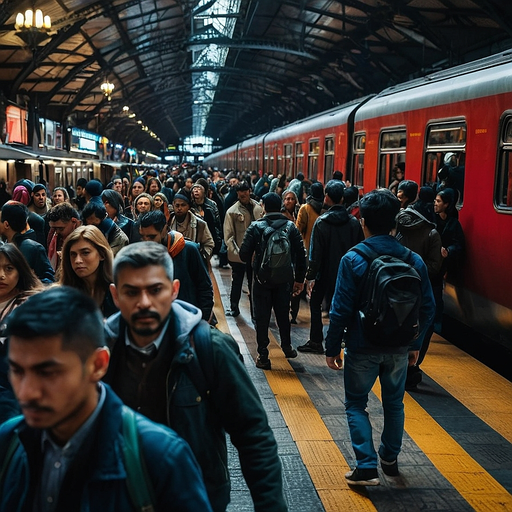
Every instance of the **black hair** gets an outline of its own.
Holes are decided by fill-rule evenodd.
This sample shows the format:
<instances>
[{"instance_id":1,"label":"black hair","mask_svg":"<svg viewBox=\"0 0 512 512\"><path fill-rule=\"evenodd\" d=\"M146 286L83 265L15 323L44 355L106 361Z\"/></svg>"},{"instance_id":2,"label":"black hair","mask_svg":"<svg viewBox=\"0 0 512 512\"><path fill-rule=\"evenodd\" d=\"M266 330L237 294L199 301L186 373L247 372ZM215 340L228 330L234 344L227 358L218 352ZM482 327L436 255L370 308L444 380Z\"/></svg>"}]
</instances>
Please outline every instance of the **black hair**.
<instances>
[{"instance_id":1,"label":"black hair","mask_svg":"<svg viewBox=\"0 0 512 512\"><path fill-rule=\"evenodd\" d=\"M280 196L274 192L270 192L262 196L262 201L264 206L267 213L273 213L280 212L282 204L282 200Z\"/></svg>"},{"instance_id":2,"label":"black hair","mask_svg":"<svg viewBox=\"0 0 512 512\"><path fill-rule=\"evenodd\" d=\"M73 218L80 219L79 213L71 204L67 202L62 203L58 204L51 208L46 215L46 219L50 222L55 222L61 220L65 222L69 222Z\"/></svg>"},{"instance_id":3,"label":"black hair","mask_svg":"<svg viewBox=\"0 0 512 512\"><path fill-rule=\"evenodd\" d=\"M4 204L1 210L2 214L2 222L7 221L9 224L12 230L18 233L22 232L26 227L29 214L28 208L23 203L15 201L9 201Z\"/></svg>"},{"instance_id":4,"label":"black hair","mask_svg":"<svg viewBox=\"0 0 512 512\"><path fill-rule=\"evenodd\" d=\"M83 178L79 178L76 183L77 188L78 186L82 186L80 187L85 188L85 186L87 183L87 179Z\"/></svg>"},{"instance_id":5,"label":"black hair","mask_svg":"<svg viewBox=\"0 0 512 512\"><path fill-rule=\"evenodd\" d=\"M394 194L387 189L376 189L364 195L359 204L360 208L360 215L364 222L366 227L372 235L389 234L391 230L395 227L395 218L400 210L400 202Z\"/></svg>"},{"instance_id":6,"label":"black hair","mask_svg":"<svg viewBox=\"0 0 512 512\"><path fill-rule=\"evenodd\" d=\"M123 209L122 204L123 206L123 198L119 192L115 190L111 189L107 189L101 192L101 197L103 203L107 202L115 209L117 214L122 213Z\"/></svg>"},{"instance_id":7,"label":"black hair","mask_svg":"<svg viewBox=\"0 0 512 512\"><path fill-rule=\"evenodd\" d=\"M336 204L341 204L342 200L344 196L345 187L341 181L333 179L326 184L324 193L329 196L332 201Z\"/></svg>"},{"instance_id":8,"label":"black hair","mask_svg":"<svg viewBox=\"0 0 512 512\"><path fill-rule=\"evenodd\" d=\"M357 186L353 186L346 188L344 192L344 205L347 207L351 205L357 201L359 197L359 190Z\"/></svg>"},{"instance_id":9,"label":"black hair","mask_svg":"<svg viewBox=\"0 0 512 512\"><path fill-rule=\"evenodd\" d=\"M403 194L412 202L416 200L418 193L418 184L411 180L402 180L398 186L397 191L402 191Z\"/></svg>"},{"instance_id":10,"label":"black hair","mask_svg":"<svg viewBox=\"0 0 512 512\"><path fill-rule=\"evenodd\" d=\"M157 231L161 231L167 223L165 215L161 210L152 210L154 211L147 212L138 218L138 222L139 226L144 228L154 226Z\"/></svg>"},{"instance_id":11,"label":"black hair","mask_svg":"<svg viewBox=\"0 0 512 512\"><path fill-rule=\"evenodd\" d=\"M36 338L62 335L62 349L76 352L83 362L98 348L105 346L103 323L103 317L95 301L77 289L67 286L60 286L51 288L30 297L9 315L6 331L7 336L15 336L28 340Z\"/></svg>"},{"instance_id":12,"label":"black hair","mask_svg":"<svg viewBox=\"0 0 512 512\"><path fill-rule=\"evenodd\" d=\"M18 272L18 282L16 287L20 292L24 292L32 290L36 290L41 287L41 283L23 255L16 245L9 243L7 243L0 246L0 255L4 255L7 260L15 267Z\"/></svg>"},{"instance_id":13,"label":"black hair","mask_svg":"<svg viewBox=\"0 0 512 512\"><path fill-rule=\"evenodd\" d=\"M82 211L82 220L86 220L93 215L95 215L99 219L103 220L107 216L107 212L103 202L95 201L91 201L86 204Z\"/></svg>"}]
</instances>

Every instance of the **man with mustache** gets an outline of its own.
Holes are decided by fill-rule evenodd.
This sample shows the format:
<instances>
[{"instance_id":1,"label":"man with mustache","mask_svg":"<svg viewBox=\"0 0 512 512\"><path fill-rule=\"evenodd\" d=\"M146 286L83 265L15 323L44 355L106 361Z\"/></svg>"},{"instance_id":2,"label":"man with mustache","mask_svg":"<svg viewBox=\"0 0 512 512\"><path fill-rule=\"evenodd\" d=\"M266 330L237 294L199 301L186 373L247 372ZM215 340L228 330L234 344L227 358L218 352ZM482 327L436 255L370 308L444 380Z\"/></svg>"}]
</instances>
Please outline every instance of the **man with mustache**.
<instances>
[{"instance_id":1,"label":"man with mustache","mask_svg":"<svg viewBox=\"0 0 512 512\"><path fill-rule=\"evenodd\" d=\"M240 359L238 345L232 337L212 328L203 320L201 310L193 305L178 299L181 282L174 278L173 261L169 255L167 246L152 242L142 242L124 247L114 259L114 283L111 287L113 298L120 311L107 320L106 331L112 354L111 364L105 378L126 405L155 421L171 427L188 442L200 465L212 507L215 512L225 511L230 499L230 482L227 465L226 431L239 453L241 469L251 493L256 512L283 512L287 510L282 491L281 466L274 437L258 394Z\"/></svg>"},{"instance_id":2,"label":"man with mustache","mask_svg":"<svg viewBox=\"0 0 512 512\"><path fill-rule=\"evenodd\" d=\"M109 365L109 351L105 345L102 316L93 300L74 288L63 286L47 290L31 297L10 315L6 332L9 337L8 356L10 381L24 416L11 418L0 427L0 511L34 511L47 512L89 510L108 512L131 510L140 503L131 495L132 489L144 487L136 476L142 475L152 496L146 505L155 511L168 510L171 502L174 510L190 512L210 509L200 470L187 444L171 430L129 410L108 386L100 382ZM125 427L128 423L132 426L134 436L138 438L137 462L132 465L125 447L135 448ZM147 471L136 472L136 464L140 468L143 460Z\"/></svg>"}]
</instances>

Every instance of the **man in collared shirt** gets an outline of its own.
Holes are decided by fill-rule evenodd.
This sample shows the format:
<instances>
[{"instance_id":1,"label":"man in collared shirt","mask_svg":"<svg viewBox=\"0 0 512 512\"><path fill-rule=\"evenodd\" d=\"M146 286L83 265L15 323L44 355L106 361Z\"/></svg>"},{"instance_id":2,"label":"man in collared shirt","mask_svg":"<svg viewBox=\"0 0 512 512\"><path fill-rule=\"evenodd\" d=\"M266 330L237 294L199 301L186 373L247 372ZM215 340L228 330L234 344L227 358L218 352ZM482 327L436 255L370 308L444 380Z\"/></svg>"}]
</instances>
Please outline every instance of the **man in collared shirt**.
<instances>
[{"instance_id":1,"label":"man in collared shirt","mask_svg":"<svg viewBox=\"0 0 512 512\"><path fill-rule=\"evenodd\" d=\"M109 512L132 510L135 504L129 492L130 473L134 470L123 457L125 417L132 415L108 386L99 382L108 369L109 352L105 345L102 317L94 301L74 288L58 287L36 294L15 310L9 319L7 333L9 337L8 358L11 383L24 417L14 417L0 427L0 460L8 461L0 485L0 510L18 511L51 512L88 509ZM144 458L147 478L153 490L152 510L167 510L171 502L174 510L188 511L211 510L199 469L188 445L172 431L136 414L135 419L140 446L140 457Z\"/></svg>"}]
</instances>

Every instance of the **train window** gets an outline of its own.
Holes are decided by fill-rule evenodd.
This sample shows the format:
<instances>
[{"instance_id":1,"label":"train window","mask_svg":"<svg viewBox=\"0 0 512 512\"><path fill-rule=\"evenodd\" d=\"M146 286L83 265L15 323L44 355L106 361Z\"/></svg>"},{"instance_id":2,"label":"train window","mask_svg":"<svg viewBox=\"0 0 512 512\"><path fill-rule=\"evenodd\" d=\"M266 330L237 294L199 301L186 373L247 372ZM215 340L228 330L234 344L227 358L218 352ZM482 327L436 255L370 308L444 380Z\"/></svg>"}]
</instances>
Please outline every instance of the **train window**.
<instances>
[{"instance_id":1,"label":"train window","mask_svg":"<svg viewBox=\"0 0 512 512\"><path fill-rule=\"evenodd\" d=\"M461 207L463 202L464 186L465 160L465 154L467 127L465 121L454 121L450 122L433 124L427 127L427 142L425 164L423 175L423 184L441 184L445 187L452 188L458 192L458 197L457 206Z\"/></svg>"},{"instance_id":2,"label":"train window","mask_svg":"<svg viewBox=\"0 0 512 512\"><path fill-rule=\"evenodd\" d=\"M392 181L396 179L395 173L398 162L405 162L406 140L406 129L402 129L391 131L384 131L381 133L380 142L379 165L377 177L377 187L384 188L389 187Z\"/></svg>"},{"instance_id":3,"label":"train window","mask_svg":"<svg viewBox=\"0 0 512 512\"><path fill-rule=\"evenodd\" d=\"M324 178L325 182L329 181L332 177L334 169L334 136L330 136L325 138L324 167Z\"/></svg>"},{"instance_id":4,"label":"train window","mask_svg":"<svg viewBox=\"0 0 512 512\"><path fill-rule=\"evenodd\" d=\"M499 148L498 163L495 186L495 207L501 210L512 212L512 115L504 119L502 126Z\"/></svg>"},{"instance_id":5,"label":"train window","mask_svg":"<svg viewBox=\"0 0 512 512\"><path fill-rule=\"evenodd\" d=\"M353 176L347 176L347 179L351 180L353 185L363 186L364 172L364 159L365 153L366 133L355 133L354 136L353 159L353 163L352 168Z\"/></svg>"},{"instance_id":6,"label":"train window","mask_svg":"<svg viewBox=\"0 0 512 512\"><path fill-rule=\"evenodd\" d=\"M291 176L292 174L292 144L284 144L283 148L284 152L284 164L283 173L287 176Z\"/></svg>"},{"instance_id":7,"label":"train window","mask_svg":"<svg viewBox=\"0 0 512 512\"><path fill-rule=\"evenodd\" d=\"M295 162L295 176L299 173L303 173L303 160L304 156L303 151L303 143L298 141L295 145L295 153L296 157Z\"/></svg>"},{"instance_id":8,"label":"train window","mask_svg":"<svg viewBox=\"0 0 512 512\"><path fill-rule=\"evenodd\" d=\"M309 141L308 167L308 178L311 180L316 180L318 173L318 160L320 144L318 139L314 139Z\"/></svg>"}]
</instances>

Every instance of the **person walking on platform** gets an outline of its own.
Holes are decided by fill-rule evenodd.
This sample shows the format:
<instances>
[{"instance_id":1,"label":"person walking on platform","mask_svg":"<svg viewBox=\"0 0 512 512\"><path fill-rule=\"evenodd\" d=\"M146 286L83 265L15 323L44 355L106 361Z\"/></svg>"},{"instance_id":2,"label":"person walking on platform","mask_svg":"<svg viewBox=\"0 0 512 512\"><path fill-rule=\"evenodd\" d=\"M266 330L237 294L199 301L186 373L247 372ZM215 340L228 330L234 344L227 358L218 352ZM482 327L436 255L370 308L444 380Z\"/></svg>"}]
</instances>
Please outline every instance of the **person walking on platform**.
<instances>
[{"instance_id":1,"label":"person walking on platform","mask_svg":"<svg viewBox=\"0 0 512 512\"><path fill-rule=\"evenodd\" d=\"M287 508L283 497L281 466L276 443L260 398L241 360L238 346L233 338L207 325L202 319L201 311L193 305L177 299L181 282L174 279L173 262L164 246L151 242L143 242L122 248L114 261L114 284L111 291L121 312L109 318L106 324L107 339L112 355L111 363L105 379L119 395L125 404L142 413L154 421L168 425L188 442L201 467L212 507L215 512L225 511L230 499L230 480L227 468L226 431L238 452L242 472L252 496L255 512L285 512Z\"/></svg>"},{"instance_id":2,"label":"person walking on platform","mask_svg":"<svg viewBox=\"0 0 512 512\"><path fill-rule=\"evenodd\" d=\"M255 277L252 288L253 298L253 310L258 348L257 367L266 370L271 370L268 347L269 343L268 331L271 313L273 308L279 329L282 349L286 357L293 358L297 356L296 350L292 347L289 312L290 299L292 295L299 295L303 289L307 262L302 238L296 226L281 213L281 197L275 193L267 193L262 199L266 215L249 226L242 243L239 255L242 261L252 263ZM277 238L282 233L284 240ZM272 267L274 259L278 263ZM276 251L272 250L276 246Z\"/></svg>"},{"instance_id":3,"label":"person walking on platform","mask_svg":"<svg viewBox=\"0 0 512 512\"><path fill-rule=\"evenodd\" d=\"M326 363L333 371L344 368L340 350L345 339L344 370L345 406L351 439L356 458L356 468L345 475L349 485L378 485L377 457L372 438L372 429L367 410L368 396L378 376L380 381L384 414L384 426L378 451L383 472L390 477L399 475L397 460L401 448L404 424L403 398L408 365L416 363L424 336L434 316L435 306L426 266L419 256L401 245L390 233L395 227L395 218L400 210L400 202L387 188L368 192L360 201L361 221L365 239L341 258L330 314L330 323L326 338ZM411 303L404 304L405 309L410 306L411 316L407 315L407 324L411 329L404 332L394 314L385 319L396 319L390 337L386 336L388 331L379 323L375 329L372 322L365 322L365 314L370 315L363 301L364 290L382 292L381 283L371 279L374 266L389 260L389 256L396 258L392 261L396 264L400 259L402 271L408 270L403 283L415 283L416 288L409 298ZM390 311L393 305L389 302L383 304L383 311ZM395 344L401 334L400 345Z\"/></svg>"},{"instance_id":4,"label":"person walking on platform","mask_svg":"<svg viewBox=\"0 0 512 512\"><path fill-rule=\"evenodd\" d=\"M310 243L308 270L306 276L310 298L310 311L311 319L309 340L303 345L296 347L301 352L307 352L323 354L323 338L322 305L324 299L329 308L333 296L340 259L345 253L364 238L360 224L353 216L349 215L343 205L344 187L342 182L338 180L330 180L325 187L325 196L324 203L329 209L317 219L313 227Z\"/></svg>"},{"instance_id":5,"label":"person walking on platform","mask_svg":"<svg viewBox=\"0 0 512 512\"><path fill-rule=\"evenodd\" d=\"M211 511L200 470L189 446L172 430L128 409L108 386L100 382L109 365L109 351L105 345L102 317L93 299L70 287L54 287L33 296L13 311L9 319L6 333L9 337L8 355L12 387L24 417L15 416L0 426L0 450L2 465L0 480L0 510L76 511L81 510L112 512L131 510L175 510L184 512Z\"/></svg>"},{"instance_id":6,"label":"person walking on platform","mask_svg":"<svg viewBox=\"0 0 512 512\"><path fill-rule=\"evenodd\" d=\"M230 295L230 310L225 313L229 316L237 317L240 314L239 303L241 296L244 276L247 275L250 302L253 276L251 262L243 262L239 255L239 251L246 232L251 223L263 216L263 209L257 202L250 197L250 187L244 180L236 186L238 201L227 210L224 223L224 239L227 247L229 264L232 268L232 281ZM253 314L251 302L251 315Z\"/></svg>"}]
</instances>

